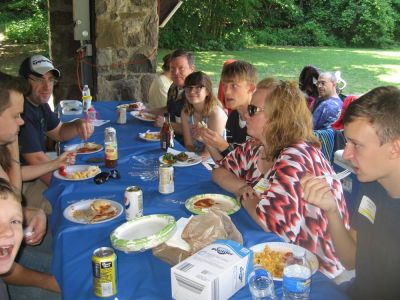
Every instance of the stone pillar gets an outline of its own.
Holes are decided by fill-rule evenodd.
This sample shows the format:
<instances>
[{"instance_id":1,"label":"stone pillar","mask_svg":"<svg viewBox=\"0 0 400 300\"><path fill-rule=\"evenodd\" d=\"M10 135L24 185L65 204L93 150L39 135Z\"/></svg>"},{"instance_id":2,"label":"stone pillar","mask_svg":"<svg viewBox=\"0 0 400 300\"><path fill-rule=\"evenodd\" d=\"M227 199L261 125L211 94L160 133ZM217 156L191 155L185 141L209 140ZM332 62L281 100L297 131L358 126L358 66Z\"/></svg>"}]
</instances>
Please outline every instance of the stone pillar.
<instances>
[{"instance_id":1,"label":"stone pillar","mask_svg":"<svg viewBox=\"0 0 400 300\"><path fill-rule=\"evenodd\" d=\"M96 26L95 39L97 74L97 91L96 98L101 101L106 100L139 100L147 102L149 86L155 74L156 68L156 58L158 43L158 27L157 0L120 0L116 1L102 0L96 0L95 4Z\"/></svg>"},{"instance_id":2,"label":"stone pillar","mask_svg":"<svg viewBox=\"0 0 400 300\"><path fill-rule=\"evenodd\" d=\"M72 0L48 0L49 16L49 25L50 29L49 38L50 57L53 61L56 67L60 69L61 73L61 79L54 89L54 97L55 103L65 99L81 99L81 93L77 84L76 67L76 63L75 59L76 55L76 50L80 47L80 43L74 40L73 33L74 23L73 25L72 4Z\"/></svg>"}]
</instances>

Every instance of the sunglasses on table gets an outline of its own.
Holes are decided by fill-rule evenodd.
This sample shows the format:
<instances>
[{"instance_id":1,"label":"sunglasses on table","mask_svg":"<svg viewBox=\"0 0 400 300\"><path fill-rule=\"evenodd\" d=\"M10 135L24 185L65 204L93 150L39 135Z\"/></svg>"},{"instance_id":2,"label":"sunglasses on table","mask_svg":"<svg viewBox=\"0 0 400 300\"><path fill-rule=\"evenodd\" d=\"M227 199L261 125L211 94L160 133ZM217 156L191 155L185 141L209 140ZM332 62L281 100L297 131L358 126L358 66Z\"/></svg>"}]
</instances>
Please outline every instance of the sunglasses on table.
<instances>
[{"instance_id":1,"label":"sunglasses on table","mask_svg":"<svg viewBox=\"0 0 400 300\"><path fill-rule=\"evenodd\" d=\"M110 178L115 179L120 179L121 177L118 171L119 170L114 169L108 172L102 172L98 174L94 177L94 182L97 184L102 184L109 180Z\"/></svg>"},{"instance_id":2,"label":"sunglasses on table","mask_svg":"<svg viewBox=\"0 0 400 300\"><path fill-rule=\"evenodd\" d=\"M249 104L247 108L248 113L250 117L252 117L258 112L263 112L264 110L264 108L261 108L256 106L252 104Z\"/></svg>"}]
</instances>

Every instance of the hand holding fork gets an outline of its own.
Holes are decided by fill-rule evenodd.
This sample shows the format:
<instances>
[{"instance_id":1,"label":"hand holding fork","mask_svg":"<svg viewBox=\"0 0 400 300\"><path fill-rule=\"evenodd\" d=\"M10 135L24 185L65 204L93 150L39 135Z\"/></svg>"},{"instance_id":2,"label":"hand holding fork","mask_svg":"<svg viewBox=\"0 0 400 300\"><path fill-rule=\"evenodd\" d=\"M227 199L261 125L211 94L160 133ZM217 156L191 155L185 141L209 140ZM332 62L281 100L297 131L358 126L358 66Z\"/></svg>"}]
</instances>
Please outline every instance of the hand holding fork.
<instances>
[{"instance_id":1,"label":"hand holding fork","mask_svg":"<svg viewBox=\"0 0 400 300\"><path fill-rule=\"evenodd\" d=\"M337 210L341 218L343 217L337 200L332 193L331 188L331 184L332 180L341 180L347 176L352 172L349 170L345 170L337 174L327 174L315 177L309 174L305 176L301 179L301 184L303 188L304 192L304 199L310 203L322 209L327 212L332 212L335 210ZM314 180L317 179L328 179L331 178L330 182L323 180Z\"/></svg>"}]
</instances>

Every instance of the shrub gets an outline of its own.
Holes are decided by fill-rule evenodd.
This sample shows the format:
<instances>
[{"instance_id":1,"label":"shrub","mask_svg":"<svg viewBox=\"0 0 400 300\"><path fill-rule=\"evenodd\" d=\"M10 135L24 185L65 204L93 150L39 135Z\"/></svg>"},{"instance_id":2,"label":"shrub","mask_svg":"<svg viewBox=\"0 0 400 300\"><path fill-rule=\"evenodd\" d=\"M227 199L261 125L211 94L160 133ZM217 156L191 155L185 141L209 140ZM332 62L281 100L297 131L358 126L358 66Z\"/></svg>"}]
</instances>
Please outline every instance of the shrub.
<instances>
[{"instance_id":1,"label":"shrub","mask_svg":"<svg viewBox=\"0 0 400 300\"><path fill-rule=\"evenodd\" d=\"M48 35L48 29L47 18L44 18L43 14L37 13L30 18L22 20L10 22L6 27L5 35L11 40L20 43L47 43Z\"/></svg>"}]
</instances>

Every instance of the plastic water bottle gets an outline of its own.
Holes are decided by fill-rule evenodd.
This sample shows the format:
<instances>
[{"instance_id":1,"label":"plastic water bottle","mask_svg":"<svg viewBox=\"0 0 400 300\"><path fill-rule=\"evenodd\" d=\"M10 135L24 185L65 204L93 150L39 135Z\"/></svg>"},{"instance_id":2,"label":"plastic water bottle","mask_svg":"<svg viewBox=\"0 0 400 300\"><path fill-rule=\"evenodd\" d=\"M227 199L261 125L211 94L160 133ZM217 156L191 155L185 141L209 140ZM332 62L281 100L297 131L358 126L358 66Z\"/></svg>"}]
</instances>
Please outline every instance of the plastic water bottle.
<instances>
[{"instance_id":1,"label":"plastic water bottle","mask_svg":"<svg viewBox=\"0 0 400 300\"><path fill-rule=\"evenodd\" d=\"M255 265L253 271L250 273L248 282L251 295L252 295L252 300L276 300L276 295L275 295L273 279L268 271L264 269L259 265Z\"/></svg>"},{"instance_id":2,"label":"plastic water bottle","mask_svg":"<svg viewBox=\"0 0 400 300\"><path fill-rule=\"evenodd\" d=\"M284 268L283 275L283 300L305 300L309 299L310 288L311 284L311 270L310 265L305 255L305 249L296 249L293 253L293 257L289 258L286 263Z\"/></svg>"},{"instance_id":3,"label":"plastic water bottle","mask_svg":"<svg viewBox=\"0 0 400 300\"><path fill-rule=\"evenodd\" d=\"M85 96L91 96L90 90L88 86L89 85L84 85L82 92L82 97Z\"/></svg>"}]
</instances>

